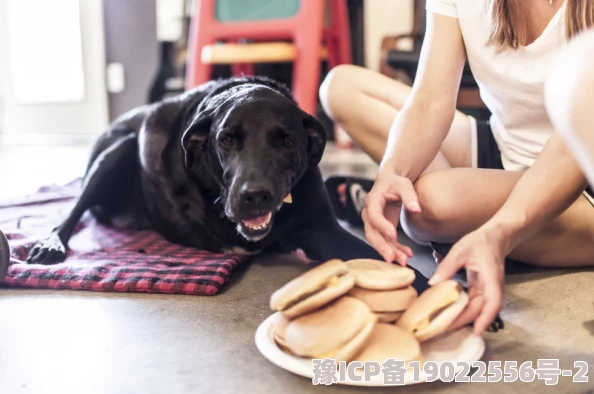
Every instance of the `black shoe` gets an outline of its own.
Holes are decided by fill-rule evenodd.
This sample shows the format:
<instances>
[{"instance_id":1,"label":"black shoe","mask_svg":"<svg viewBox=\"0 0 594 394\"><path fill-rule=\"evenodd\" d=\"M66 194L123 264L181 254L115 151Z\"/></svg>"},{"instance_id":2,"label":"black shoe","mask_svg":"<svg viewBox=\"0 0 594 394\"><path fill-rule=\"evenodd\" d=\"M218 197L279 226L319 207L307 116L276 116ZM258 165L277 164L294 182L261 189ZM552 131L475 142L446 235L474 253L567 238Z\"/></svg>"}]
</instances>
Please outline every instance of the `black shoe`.
<instances>
[{"instance_id":1,"label":"black shoe","mask_svg":"<svg viewBox=\"0 0 594 394\"><path fill-rule=\"evenodd\" d=\"M361 212L363 208L365 198L367 194L371 189L373 185L373 180L350 177L333 176L328 178L325 182L325 184L330 201L335 214L339 220L347 221L350 225L358 227L363 227L363 222L361 218ZM342 186L344 189L344 195L341 199L341 193L339 190Z\"/></svg>"}]
</instances>

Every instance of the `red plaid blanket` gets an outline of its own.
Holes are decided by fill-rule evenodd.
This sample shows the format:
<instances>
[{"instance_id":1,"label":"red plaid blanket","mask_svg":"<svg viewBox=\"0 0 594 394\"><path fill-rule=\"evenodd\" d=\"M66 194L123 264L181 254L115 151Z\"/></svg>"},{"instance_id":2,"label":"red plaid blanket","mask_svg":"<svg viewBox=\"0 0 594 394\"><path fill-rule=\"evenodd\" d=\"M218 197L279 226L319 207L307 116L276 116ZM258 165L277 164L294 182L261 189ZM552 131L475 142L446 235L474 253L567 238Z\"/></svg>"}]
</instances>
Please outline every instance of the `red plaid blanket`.
<instances>
[{"instance_id":1,"label":"red plaid blanket","mask_svg":"<svg viewBox=\"0 0 594 394\"><path fill-rule=\"evenodd\" d=\"M215 295L225 285L235 267L247 260L246 256L216 254L170 243L155 232L147 231L134 232L117 230L99 225L88 212L81 220L70 242L66 262L50 266L38 265L26 265L25 260L31 247L40 239L45 238L68 214L80 190L80 180L64 186L44 187L34 194L14 201L0 201L0 227L7 237L12 250L11 263L3 283L10 286L23 287L101 291L169 293L201 295Z\"/></svg>"}]
</instances>

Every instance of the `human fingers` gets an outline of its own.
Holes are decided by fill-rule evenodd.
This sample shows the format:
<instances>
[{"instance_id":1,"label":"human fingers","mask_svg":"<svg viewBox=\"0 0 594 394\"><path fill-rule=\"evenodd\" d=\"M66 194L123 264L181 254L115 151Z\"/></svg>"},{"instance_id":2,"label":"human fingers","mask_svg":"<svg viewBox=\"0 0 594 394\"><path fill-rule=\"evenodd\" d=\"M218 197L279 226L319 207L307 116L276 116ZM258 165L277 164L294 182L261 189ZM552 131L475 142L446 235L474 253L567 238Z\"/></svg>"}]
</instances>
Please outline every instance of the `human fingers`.
<instances>
[{"instance_id":1,"label":"human fingers","mask_svg":"<svg viewBox=\"0 0 594 394\"><path fill-rule=\"evenodd\" d=\"M388 239L395 241L397 236L395 225L386 219L384 212L386 204L386 197L379 193L369 193L365 200L365 207L367 211L367 218L369 225Z\"/></svg>"},{"instance_id":2,"label":"human fingers","mask_svg":"<svg viewBox=\"0 0 594 394\"><path fill-rule=\"evenodd\" d=\"M453 248L438 266L433 276L429 281L429 285L434 285L448 279L452 278L465 264L465 260L457 254Z\"/></svg>"},{"instance_id":3,"label":"human fingers","mask_svg":"<svg viewBox=\"0 0 594 394\"><path fill-rule=\"evenodd\" d=\"M402 203L398 197L390 196L388 195L386 198L386 204L383 213L385 217L396 229L400 220L402 207ZM398 234L396 234L397 239Z\"/></svg>"},{"instance_id":4,"label":"human fingers","mask_svg":"<svg viewBox=\"0 0 594 394\"><path fill-rule=\"evenodd\" d=\"M448 331L452 331L474 322L484 306L484 300L483 293L478 284L476 272L470 271L467 273L468 281L468 292L469 302L463 311L449 327Z\"/></svg>"},{"instance_id":5,"label":"human fingers","mask_svg":"<svg viewBox=\"0 0 594 394\"><path fill-rule=\"evenodd\" d=\"M411 257L414 255L411 248L405 245L398 242L397 243L396 241L395 246L410 258Z\"/></svg>"},{"instance_id":6,"label":"human fingers","mask_svg":"<svg viewBox=\"0 0 594 394\"><path fill-rule=\"evenodd\" d=\"M453 331L461 327L465 326L474 322L477 318L481 312L484 307L484 298L482 294L474 297L470 299L468 304L464 310L455 320L448 329L448 331Z\"/></svg>"},{"instance_id":7,"label":"human fingers","mask_svg":"<svg viewBox=\"0 0 594 394\"><path fill-rule=\"evenodd\" d=\"M405 247L404 246L396 242L391 244L395 256L394 259L398 264L402 266L406 266L408 262L409 255L403 250L401 248Z\"/></svg>"},{"instance_id":8,"label":"human fingers","mask_svg":"<svg viewBox=\"0 0 594 394\"><path fill-rule=\"evenodd\" d=\"M406 209L411 212L421 212L421 207L419 203L419 199L412 182L407 178L402 178L398 186L398 193Z\"/></svg>"},{"instance_id":9,"label":"human fingers","mask_svg":"<svg viewBox=\"0 0 594 394\"><path fill-rule=\"evenodd\" d=\"M474 329L475 335L481 335L491 324L497 316L501 308L503 297L502 286L496 273L488 272L482 272L478 282L482 283L484 302L484 304L479 315L476 319L474 325Z\"/></svg>"},{"instance_id":10,"label":"human fingers","mask_svg":"<svg viewBox=\"0 0 594 394\"><path fill-rule=\"evenodd\" d=\"M365 209L362 213L362 219L363 217L365 235L367 240L376 251L383 257L386 262L391 263L393 262L395 257L395 253L393 248L391 244L374 228L370 225L367 216Z\"/></svg>"}]
</instances>

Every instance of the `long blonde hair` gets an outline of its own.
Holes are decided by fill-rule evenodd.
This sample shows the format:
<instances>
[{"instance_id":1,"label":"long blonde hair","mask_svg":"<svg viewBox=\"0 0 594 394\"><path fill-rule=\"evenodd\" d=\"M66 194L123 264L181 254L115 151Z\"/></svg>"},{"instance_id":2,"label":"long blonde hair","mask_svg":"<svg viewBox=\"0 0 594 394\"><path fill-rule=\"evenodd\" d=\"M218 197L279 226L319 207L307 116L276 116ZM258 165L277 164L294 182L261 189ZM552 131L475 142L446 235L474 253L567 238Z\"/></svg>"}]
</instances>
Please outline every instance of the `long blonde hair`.
<instances>
[{"instance_id":1,"label":"long blonde hair","mask_svg":"<svg viewBox=\"0 0 594 394\"><path fill-rule=\"evenodd\" d=\"M489 44L516 49L526 41L526 32L525 25L520 12L520 3L527 0L489 0L489 4L492 18L491 33L489 39ZM594 26L594 0L566 0L566 36L568 40L582 31Z\"/></svg>"}]
</instances>

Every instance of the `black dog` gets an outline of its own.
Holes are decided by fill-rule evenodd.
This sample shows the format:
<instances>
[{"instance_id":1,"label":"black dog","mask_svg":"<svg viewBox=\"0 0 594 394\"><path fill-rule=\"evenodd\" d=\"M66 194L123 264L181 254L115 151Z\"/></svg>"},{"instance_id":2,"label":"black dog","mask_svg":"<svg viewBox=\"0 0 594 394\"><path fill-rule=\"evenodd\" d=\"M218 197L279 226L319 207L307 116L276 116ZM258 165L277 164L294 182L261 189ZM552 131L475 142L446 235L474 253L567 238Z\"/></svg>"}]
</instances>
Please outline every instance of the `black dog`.
<instances>
[{"instance_id":1,"label":"black dog","mask_svg":"<svg viewBox=\"0 0 594 394\"><path fill-rule=\"evenodd\" d=\"M270 79L255 77L210 82L180 96L134 110L114 121L108 130L100 136L93 149L84 179L82 194L68 218L45 240L37 244L30 252L28 262L49 264L64 261L67 242L82 214L89 208L100 223L121 228L134 229L149 228L158 232L172 242L216 252L255 253L262 251L288 251L300 248L312 259L324 261L332 258L349 259L361 257L382 258L368 244L347 232L338 223L329 203L318 166L326 143L326 135L321 123L300 109L287 89ZM282 202L289 193L292 197L292 204Z\"/></svg>"}]
</instances>

